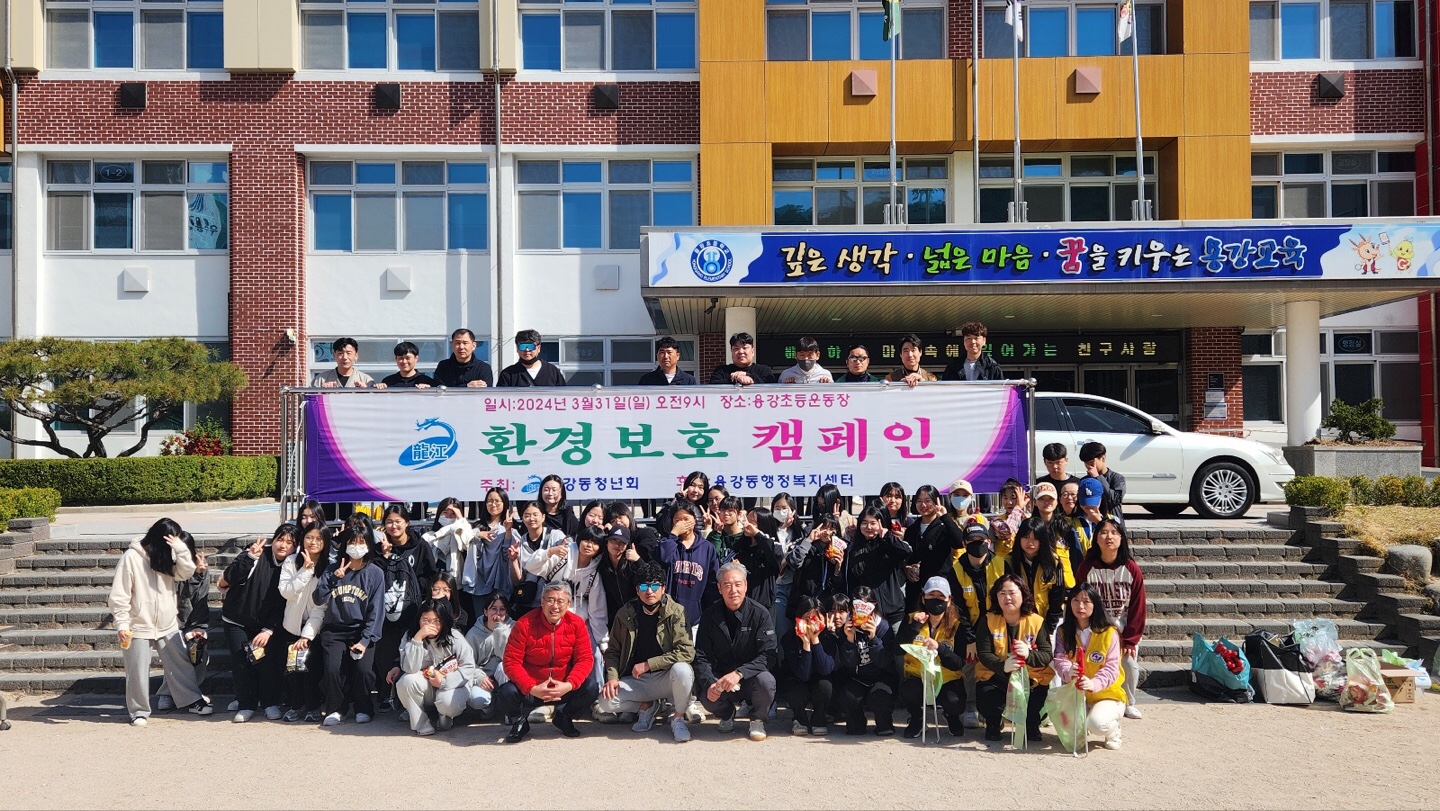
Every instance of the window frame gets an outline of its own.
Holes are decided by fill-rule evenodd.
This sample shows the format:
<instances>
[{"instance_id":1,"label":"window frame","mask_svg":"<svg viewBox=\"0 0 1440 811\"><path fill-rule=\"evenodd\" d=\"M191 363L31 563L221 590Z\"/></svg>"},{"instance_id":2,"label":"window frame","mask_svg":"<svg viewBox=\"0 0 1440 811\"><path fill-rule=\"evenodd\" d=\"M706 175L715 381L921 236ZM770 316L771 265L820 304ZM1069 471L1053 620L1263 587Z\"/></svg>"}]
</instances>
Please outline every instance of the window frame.
<instances>
[{"instance_id":1,"label":"window frame","mask_svg":"<svg viewBox=\"0 0 1440 811\"><path fill-rule=\"evenodd\" d=\"M1093 0L1029 0L1023 4L1025 37L1021 43L1021 58L1097 58L1104 55L1079 56L1078 51L1078 10L1087 8L1106 9L1116 12L1116 21L1118 26L1118 3ZM1031 56L1030 49L1032 42L1030 16L1032 10L1047 10L1065 9L1067 13L1067 44L1066 53L1062 55ZM1164 55L1169 52L1167 31L1169 11L1166 0L1140 0L1135 6L1151 6L1160 8L1160 22L1156 28L1158 47L1153 53L1142 53L1141 56ZM1007 5L1003 0L985 0L981 15L982 58L997 59L1011 59L1011 54L995 55L984 53L984 28L986 15L999 11L1002 15ZM1129 50L1119 41L1118 31L1114 31L1115 56L1130 56ZM1138 32L1126 42L1134 42L1138 36Z\"/></svg>"},{"instance_id":2,"label":"window frame","mask_svg":"<svg viewBox=\"0 0 1440 811\"><path fill-rule=\"evenodd\" d=\"M488 30L491 19L489 13L483 13L479 0L299 0L300 74L315 77L339 77L345 74L401 76L409 78L437 76L481 77L489 66L485 63L489 41ZM475 69L449 69L441 67L441 12L464 13L473 10L477 21L475 48L476 64ZM350 13L385 14L385 67L350 67ZM434 68L403 68L399 66L400 50L398 18L406 16L418 17L427 14L434 16ZM339 26L340 48L343 63L341 67L312 67L307 61L307 15L326 12L339 13L341 22Z\"/></svg>"},{"instance_id":3,"label":"window frame","mask_svg":"<svg viewBox=\"0 0 1440 811\"><path fill-rule=\"evenodd\" d=\"M306 252L318 256L364 255L371 256L488 254L493 243L492 188L492 165L487 156L472 160L456 160L438 156L415 155L409 158L398 156L337 157L308 155L306 161L307 231ZM393 195L395 248L356 248L357 216L356 197ZM406 195L440 195L442 218L438 229L445 247L406 249ZM318 196L348 195L350 200L350 245L348 249L316 248L317 220L315 201ZM451 247L451 197L458 194L483 195L486 215L484 247ZM404 183L405 164L442 164L443 183ZM350 182L345 184L314 182L316 164L349 164ZM358 166L378 166L388 164L394 169L393 182L360 182ZM476 165L484 166L485 182L451 181L451 165Z\"/></svg>"},{"instance_id":4,"label":"window frame","mask_svg":"<svg viewBox=\"0 0 1440 811\"><path fill-rule=\"evenodd\" d=\"M1251 54L1251 64L1270 69L1294 70L1306 63L1350 64L1360 68L1387 66L1379 63L1417 63L1421 61L1420 5L1419 0L1411 2L1410 31L1411 35L1410 56L1379 56L1379 36L1377 6L1383 3L1392 3L1396 0L1365 0L1367 11L1367 24L1370 30L1366 56L1362 58L1333 58L1332 50L1331 0L1251 0L1249 7L1266 6L1273 8L1273 13L1269 18L1273 27L1271 46L1273 59L1257 59ZM1285 57L1283 51L1284 41L1282 5L1314 5L1318 7L1317 56Z\"/></svg>"},{"instance_id":5,"label":"window frame","mask_svg":"<svg viewBox=\"0 0 1440 811\"><path fill-rule=\"evenodd\" d=\"M42 181L45 201L45 224L44 253L61 255L178 256L224 256L230 254L230 192L228 155L209 158L193 155L180 156L172 155L133 154L112 158L60 155L49 156L44 161ZM144 248L145 207L142 202L145 194L179 193L185 205L182 235L183 247L178 249ZM95 247L95 213L94 196L98 194L128 194L130 198L130 248ZM84 247L72 249L51 247L50 198L57 195L84 195L86 199L84 221ZM193 196L223 194L225 210L225 248L193 248L189 211ZM144 182L145 163L176 163L183 164L184 182L171 184ZM89 181L84 183L51 182L50 166L59 163L89 163ZM132 164L132 181L123 183L102 183L96 181L95 164ZM196 165L223 164L226 168L226 182L191 181L191 166Z\"/></svg>"},{"instance_id":6,"label":"window frame","mask_svg":"<svg viewBox=\"0 0 1440 811\"><path fill-rule=\"evenodd\" d=\"M604 73L631 76L657 73L672 74L693 74L699 71L699 0L519 0L516 21L517 57L521 72L533 72L539 74L587 74ZM637 13L650 12L651 51L649 68L616 68L614 45L615 13ZM603 15L601 34L601 67L567 67L567 51L565 31L565 16L573 13L598 13ZM660 40L657 14L690 14L694 35L691 53L694 62L688 67L657 67L660 60ZM524 25L527 17L534 19L550 17L557 18L559 26L559 68L532 66L526 64Z\"/></svg>"},{"instance_id":7,"label":"window frame","mask_svg":"<svg viewBox=\"0 0 1440 811\"><path fill-rule=\"evenodd\" d=\"M772 160L771 224L775 224L776 193L810 191L811 225L821 225L818 220L817 192L829 190L849 190L854 192L855 222L842 224L823 224L824 227L837 227L875 225L884 223L869 223L865 221L866 191L883 190L888 205L889 173L888 156L838 156L834 157L777 157ZM902 156L897 158L897 198L905 207L907 215L912 204L909 195L911 190L942 190L945 194L945 219L940 224L953 223L954 181L948 154ZM942 178L908 178L911 163L927 164L939 161L946 175ZM809 164L809 180L793 180L775 179L782 164L789 165ZM852 173L850 177L820 178L820 166L841 170L847 164ZM869 179L865 177L866 166L884 163L885 179Z\"/></svg>"},{"instance_id":8,"label":"window frame","mask_svg":"<svg viewBox=\"0 0 1440 811\"><path fill-rule=\"evenodd\" d=\"M590 375L601 373L601 386L635 385L636 383L615 382L615 373L632 374L638 382L638 376L656 369L654 344L659 337L643 336L568 336L546 337L545 344L547 358L565 373L568 385L585 386L597 385L587 379ZM699 377L698 338L693 335L674 335L675 340L680 344L680 358L676 368ZM647 362L615 360L615 343L645 341L650 344ZM603 345L602 359L581 359L572 355L580 343L599 343Z\"/></svg>"},{"instance_id":9,"label":"window frame","mask_svg":"<svg viewBox=\"0 0 1440 811\"><path fill-rule=\"evenodd\" d=\"M210 76L225 74L223 0L109 0L44 0L42 23L43 29L44 73L91 72L147 74L156 73L170 79L182 77L186 74ZM180 36L184 65L180 67L145 67L141 65L144 55L145 38L143 32L145 25L144 14L158 12L174 12L182 15ZM95 13L131 13L131 65L98 67L96 61ZM87 64L83 66L52 66L52 14L63 12L87 14L86 31ZM219 51L220 66L191 67L191 14L213 14L220 22L220 39L214 45Z\"/></svg>"},{"instance_id":10,"label":"window frame","mask_svg":"<svg viewBox=\"0 0 1440 811\"><path fill-rule=\"evenodd\" d=\"M1033 220L1033 206L1031 222L1055 222L1074 223L1071 188L1108 186L1110 218L1103 220L1086 220L1078 222L1134 222L1129 218L1115 218L1116 190L1123 187L1135 188L1136 174L1120 174L1115 162L1121 159L1134 160L1134 152L1076 152L1072 153L1021 153L1023 173L1029 160L1059 160L1059 175L1025 175L1024 189L1061 188L1063 218L1056 220ZM981 157L981 175L976 180L982 195L985 189L1013 190L1013 156L990 155ZM1160 163L1159 152L1143 152L1147 201L1154 206L1162 187L1158 169ZM1073 168L1075 159L1106 158L1110 161L1110 175L1076 175ZM985 177L985 164L1001 167L1006 170L1005 176ZM981 220L982 211L975 211L976 222L1005 222L1005 220Z\"/></svg>"},{"instance_id":11,"label":"window frame","mask_svg":"<svg viewBox=\"0 0 1440 811\"><path fill-rule=\"evenodd\" d=\"M1251 219L1293 220L1334 218L1334 185L1342 186L1364 184L1366 188L1366 213L1363 218L1347 214L1344 218L1363 219L1414 216L1414 198L1416 175L1414 171L1380 171L1381 154L1414 155L1414 146L1408 149L1379 146L1349 145L1337 148L1312 147L1300 145L1290 148L1279 144L1270 149L1256 144L1252 149L1252 173L1251 178L1252 200ZM1289 214L1285 211L1285 190L1287 186L1302 187L1320 184L1323 188L1324 211L1316 216ZM1376 214L1377 190L1380 184L1409 182L1411 208L1408 214ZM1334 168L1336 154L1369 152L1372 170L1364 173L1337 173ZM1321 155L1322 171L1318 173L1285 173L1285 155L1317 155ZM1253 208L1255 191L1262 188L1273 189L1276 215L1272 218L1259 217ZM1254 170L1255 158L1275 156L1276 174L1256 174Z\"/></svg>"},{"instance_id":12,"label":"window frame","mask_svg":"<svg viewBox=\"0 0 1440 811\"><path fill-rule=\"evenodd\" d=\"M766 60L780 62L799 61L867 61L862 56L862 16L883 15L883 7L867 0L767 0L765 4L766 45ZM903 5L901 30L897 47L896 59L949 59L948 35L949 23L948 4L942 0L907 0ZM815 13L826 14L849 13L849 57L843 59L815 59L814 54L814 17ZM772 14L787 14L805 14L805 59L775 59L769 52L769 27ZM940 42L942 51L936 56L909 56L905 54L905 15L927 11L939 11L941 21ZM888 44L886 56L880 58L888 59Z\"/></svg>"},{"instance_id":13,"label":"window frame","mask_svg":"<svg viewBox=\"0 0 1440 811\"><path fill-rule=\"evenodd\" d=\"M611 218L611 192L648 191L650 198L649 224L640 228L653 227L655 216L654 196L658 193L688 193L690 197L690 226L679 225L667 227L689 227L697 224L699 215L698 156L693 153L680 155L611 153L606 155L554 155L534 154L514 157L512 184L515 208L515 250L517 254L639 253L639 240L635 247L612 247ZM565 196L567 192L574 194L599 194L599 223L600 245L596 247L575 247L565 245ZM537 198L553 194L556 198L554 229L555 247L527 247L523 246L525 208L520 201L527 196ZM648 161L651 179L649 183L616 182L612 178L612 164ZM689 181L655 181L654 169L655 163L689 163ZM556 163L556 182L521 181L521 164L539 165ZM597 163L600 167L600 181L565 180L566 164L582 166Z\"/></svg>"}]
</instances>

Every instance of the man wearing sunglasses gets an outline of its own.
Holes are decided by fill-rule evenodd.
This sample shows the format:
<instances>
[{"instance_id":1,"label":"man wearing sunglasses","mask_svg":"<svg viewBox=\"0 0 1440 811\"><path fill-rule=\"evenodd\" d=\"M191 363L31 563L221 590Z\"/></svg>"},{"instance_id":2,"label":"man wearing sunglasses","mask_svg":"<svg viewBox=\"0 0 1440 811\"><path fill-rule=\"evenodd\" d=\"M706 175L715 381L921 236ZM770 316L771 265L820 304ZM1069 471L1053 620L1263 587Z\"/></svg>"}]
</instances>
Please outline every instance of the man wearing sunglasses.
<instances>
[{"instance_id":1,"label":"man wearing sunglasses","mask_svg":"<svg viewBox=\"0 0 1440 811\"><path fill-rule=\"evenodd\" d=\"M873 374L869 372L871 358L868 348L862 344L856 344L849 349L846 354L846 372L838 378L838 382L879 382L883 380L883 376Z\"/></svg>"},{"instance_id":2,"label":"man wearing sunglasses","mask_svg":"<svg viewBox=\"0 0 1440 811\"><path fill-rule=\"evenodd\" d=\"M520 330L515 337L516 350L519 360L501 371L497 384L498 387L550 387L567 385L564 374L555 366L541 358L542 335L536 330Z\"/></svg>"},{"instance_id":3,"label":"man wearing sunglasses","mask_svg":"<svg viewBox=\"0 0 1440 811\"><path fill-rule=\"evenodd\" d=\"M635 567L637 598L628 602L616 615L611 627L609 644L604 656L605 682L600 691L600 711L612 713L634 712L639 715L631 730L646 734L652 729L663 699L669 699L672 707L687 707L695 675L691 664L695 655L684 608L664 593L665 567L655 563L641 563ZM691 735L683 713L674 713L671 728L675 742L689 742Z\"/></svg>"}]
</instances>

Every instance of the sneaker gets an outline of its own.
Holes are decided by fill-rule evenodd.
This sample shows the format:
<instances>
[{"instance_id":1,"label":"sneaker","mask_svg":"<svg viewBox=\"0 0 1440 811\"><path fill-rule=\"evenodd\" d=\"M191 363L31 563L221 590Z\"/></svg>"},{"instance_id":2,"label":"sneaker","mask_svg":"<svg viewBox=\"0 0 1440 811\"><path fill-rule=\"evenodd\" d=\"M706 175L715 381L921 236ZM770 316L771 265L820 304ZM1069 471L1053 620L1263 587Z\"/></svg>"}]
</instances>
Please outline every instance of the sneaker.
<instances>
[{"instance_id":1,"label":"sneaker","mask_svg":"<svg viewBox=\"0 0 1440 811\"><path fill-rule=\"evenodd\" d=\"M307 723L319 723L322 721L323 717L322 713L318 711L307 711L303 717L302 722ZM336 723L339 723L339 717L336 713Z\"/></svg>"},{"instance_id":2,"label":"sneaker","mask_svg":"<svg viewBox=\"0 0 1440 811\"><path fill-rule=\"evenodd\" d=\"M278 721L283 717L283 713L279 706L270 706L263 709L267 720L272 721Z\"/></svg>"},{"instance_id":3,"label":"sneaker","mask_svg":"<svg viewBox=\"0 0 1440 811\"><path fill-rule=\"evenodd\" d=\"M575 727L574 722L568 717L562 714L556 713L553 717L551 723L555 727L567 738L575 738L580 737L581 733L579 729Z\"/></svg>"},{"instance_id":4,"label":"sneaker","mask_svg":"<svg viewBox=\"0 0 1440 811\"><path fill-rule=\"evenodd\" d=\"M406 723L410 720L410 716L408 710L402 710L399 714L397 718L398 722Z\"/></svg>"},{"instance_id":5,"label":"sneaker","mask_svg":"<svg viewBox=\"0 0 1440 811\"><path fill-rule=\"evenodd\" d=\"M795 720L792 726L792 735L799 736L805 736L810 734L809 728L805 726L801 721Z\"/></svg>"},{"instance_id":6,"label":"sneaker","mask_svg":"<svg viewBox=\"0 0 1440 811\"><path fill-rule=\"evenodd\" d=\"M421 728L415 731L415 734L419 736L431 736L436 734L436 728L431 724L427 718Z\"/></svg>"},{"instance_id":7,"label":"sneaker","mask_svg":"<svg viewBox=\"0 0 1440 811\"><path fill-rule=\"evenodd\" d=\"M735 713L735 717L744 717L749 718L752 716L753 708L749 701L742 701L737 706Z\"/></svg>"},{"instance_id":8,"label":"sneaker","mask_svg":"<svg viewBox=\"0 0 1440 811\"><path fill-rule=\"evenodd\" d=\"M638 714L633 712L621 712L616 717L616 722L623 724L634 724L638 719Z\"/></svg>"},{"instance_id":9,"label":"sneaker","mask_svg":"<svg viewBox=\"0 0 1440 811\"><path fill-rule=\"evenodd\" d=\"M207 716L213 714L214 710L208 699L203 697L187 707L189 713L201 716Z\"/></svg>"},{"instance_id":10,"label":"sneaker","mask_svg":"<svg viewBox=\"0 0 1440 811\"><path fill-rule=\"evenodd\" d=\"M227 712L235 712L239 710L239 704L238 700L232 700L227 706Z\"/></svg>"},{"instance_id":11,"label":"sneaker","mask_svg":"<svg viewBox=\"0 0 1440 811\"><path fill-rule=\"evenodd\" d=\"M236 713L232 719L234 723L247 723L255 714L253 710L241 710Z\"/></svg>"},{"instance_id":12,"label":"sneaker","mask_svg":"<svg viewBox=\"0 0 1440 811\"><path fill-rule=\"evenodd\" d=\"M164 712L173 711L176 707L172 697L164 694L156 695L155 706L155 710L159 712Z\"/></svg>"},{"instance_id":13,"label":"sneaker","mask_svg":"<svg viewBox=\"0 0 1440 811\"><path fill-rule=\"evenodd\" d=\"M639 713L637 719L633 724L631 728L633 732L640 733L648 733L653 727L660 706L658 701L651 703L650 707Z\"/></svg>"},{"instance_id":14,"label":"sneaker","mask_svg":"<svg viewBox=\"0 0 1440 811\"><path fill-rule=\"evenodd\" d=\"M131 719L129 724L134 727L142 727L148 725L148 717L140 716Z\"/></svg>"},{"instance_id":15,"label":"sneaker","mask_svg":"<svg viewBox=\"0 0 1440 811\"><path fill-rule=\"evenodd\" d=\"M719 732L727 734L733 732L735 727L735 722L733 717L729 718L721 719L718 724L718 728Z\"/></svg>"},{"instance_id":16,"label":"sneaker","mask_svg":"<svg viewBox=\"0 0 1440 811\"><path fill-rule=\"evenodd\" d=\"M751 719L749 725L749 739L752 741L762 741L766 739L767 735L765 727L765 723L763 719Z\"/></svg>"},{"instance_id":17,"label":"sneaker","mask_svg":"<svg viewBox=\"0 0 1440 811\"><path fill-rule=\"evenodd\" d=\"M1106 738L1103 745L1108 750L1116 751L1122 748L1121 738L1117 733Z\"/></svg>"},{"instance_id":18,"label":"sneaker","mask_svg":"<svg viewBox=\"0 0 1440 811\"><path fill-rule=\"evenodd\" d=\"M508 743L519 743L530 733L530 723L528 719L523 719L512 725L504 740Z\"/></svg>"},{"instance_id":19,"label":"sneaker","mask_svg":"<svg viewBox=\"0 0 1440 811\"><path fill-rule=\"evenodd\" d=\"M386 713L395 710L396 708L395 702L391 699L386 699L377 703L376 708L377 713Z\"/></svg>"},{"instance_id":20,"label":"sneaker","mask_svg":"<svg viewBox=\"0 0 1440 811\"><path fill-rule=\"evenodd\" d=\"M619 722L619 718L618 714L601 710L598 704L593 708L592 715L593 720L598 723L609 724L614 724Z\"/></svg>"},{"instance_id":21,"label":"sneaker","mask_svg":"<svg viewBox=\"0 0 1440 811\"><path fill-rule=\"evenodd\" d=\"M291 709L286 711L282 717L284 722L291 723L300 721L302 717L301 713L297 710Z\"/></svg>"},{"instance_id":22,"label":"sneaker","mask_svg":"<svg viewBox=\"0 0 1440 811\"><path fill-rule=\"evenodd\" d=\"M967 729L975 729L979 727L978 713L974 710L965 712L962 718L963 727Z\"/></svg>"},{"instance_id":23,"label":"sneaker","mask_svg":"<svg viewBox=\"0 0 1440 811\"><path fill-rule=\"evenodd\" d=\"M337 712L333 712L325 716L323 720L322 725L326 727L332 727L337 726L341 723L342 717L341 713Z\"/></svg>"},{"instance_id":24,"label":"sneaker","mask_svg":"<svg viewBox=\"0 0 1440 811\"><path fill-rule=\"evenodd\" d=\"M705 715L705 711L703 705L697 700L691 700L685 714L689 723L701 723Z\"/></svg>"},{"instance_id":25,"label":"sneaker","mask_svg":"<svg viewBox=\"0 0 1440 811\"><path fill-rule=\"evenodd\" d=\"M448 731L454 727L454 718L448 716L440 715L437 722L437 728L441 731Z\"/></svg>"},{"instance_id":26,"label":"sneaker","mask_svg":"<svg viewBox=\"0 0 1440 811\"><path fill-rule=\"evenodd\" d=\"M672 719L671 724L672 733L674 740L678 743L683 743L691 740L691 734L687 723L683 717L676 716Z\"/></svg>"},{"instance_id":27,"label":"sneaker","mask_svg":"<svg viewBox=\"0 0 1440 811\"><path fill-rule=\"evenodd\" d=\"M903 732L903 738L912 739L919 737L924 727L922 721L918 719L912 719L907 725Z\"/></svg>"},{"instance_id":28,"label":"sneaker","mask_svg":"<svg viewBox=\"0 0 1440 811\"><path fill-rule=\"evenodd\" d=\"M537 708L531 711L527 720L531 723L544 723L552 719L554 709L552 706L546 705Z\"/></svg>"},{"instance_id":29,"label":"sneaker","mask_svg":"<svg viewBox=\"0 0 1440 811\"><path fill-rule=\"evenodd\" d=\"M1128 719L1138 720L1143 719L1144 716L1139 708L1133 705L1127 705L1124 711L1124 717Z\"/></svg>"},{"instance_id":30,"label":"sneaker","mask_svg":"<svg viewBox=\"0 0 1440 811\"><path fill-rule=\"evenodd\" d=\"M355 722L358 724L365 724L371 722L372 716L368 714L357 712L355 716Z\"/></svg>"},{"instance_id":31,"label":"sneaker","mask_svg":"<svg viewBox=\"0 0 1440 811\"><path fill-rule=\"evenodd\" d=\"M823 736L828 735L828 728L825 726L816 726L811 729L810 734L813 736Z\"/></svg>"}]
</instances>

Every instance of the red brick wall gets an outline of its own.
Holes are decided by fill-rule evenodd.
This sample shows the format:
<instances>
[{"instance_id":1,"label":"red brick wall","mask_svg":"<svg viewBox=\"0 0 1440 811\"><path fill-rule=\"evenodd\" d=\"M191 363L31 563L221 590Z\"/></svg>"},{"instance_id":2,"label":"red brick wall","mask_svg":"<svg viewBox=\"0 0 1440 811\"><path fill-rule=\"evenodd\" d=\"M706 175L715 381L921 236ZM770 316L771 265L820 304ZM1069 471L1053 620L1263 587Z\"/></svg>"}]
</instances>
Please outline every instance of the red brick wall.
<instances>
[{"instance_id":1,"label":"red brick wall","mask_svg":"<svg viewBox=\"0 0 1440 811\"><path fill-rule=\"evenodd\" d=\"M972 39L974 31L972 2L968 0L949 0L947 12L948 56L953 59L970 59L973 55Z\"/></svg>"},{"instance_id":2,"label":"red brick wall","mask_svg":"<svg viewBox=\"0 0 1440 811\"><path fill-rule=\"evenodd\" d=\"M1189 329L1185 335L1186 381L1191 414L1185 421L1187 430L1239 436L1243 433L1243 387L1241 373L1241 328L1237 327ZM1204 421L1206 389L1208 382L1208 374L1223 373L1226 392L1227 418L1223 421Z\"/></svg>"},{"instance_id":3,"label":"red brick wall","mask_svg":"<svg viewBox=\"0 0 1440 811\"><path fill-rule=\"evenodd\" d=\"M1251 107L1252 135L1421 132L1424 128L1423 71L1415 69L1347 71L1345 97L1340 99L1320 99L1315 96L1315 72L1268 72L1251 74Z\"/></svg>"},{"instance_id":4,"label":"red brick wall","mask_svg":"<svg viewBox=\"0 0 1440 811\"><path fill-rule=\"evenodd\" d=\"M295 144L493 144L493 84L429 82L403 83L401 111L387 112L374 109L371 82L298 82L287 76L233 75L228 82L148 82L146 110L120 112L115 105L118 81L37 81L33 76L22 79L18 119L22 144L231 144L231 303L229 323L233 359L247 371L251 383L233 405L236 451L245 455L278 451L278 388L303 383L306 367L304 262L305 204L303 158L294 151ZM506 79L503 89L505 142L535 144L697 144L700 138L697 82L622 82L620 110L593 110L588 82L524 83ZM282 338L287 327L295 329L302 339L292 347Z\"/></svg>"},{"instance_id":5,"label":"red brick wall","mask_svg":"<svg viewBox=\"0 0 1440 811\"><path fill-rule=\"evenodd\" d=\"M727 341L727 336L720 333L702 333L699 337L699 345L698 349L699 359L699 373L698 378L700 383L707 383L714 368L719 365L730 362Z\"/></svg>"}]
</instances>

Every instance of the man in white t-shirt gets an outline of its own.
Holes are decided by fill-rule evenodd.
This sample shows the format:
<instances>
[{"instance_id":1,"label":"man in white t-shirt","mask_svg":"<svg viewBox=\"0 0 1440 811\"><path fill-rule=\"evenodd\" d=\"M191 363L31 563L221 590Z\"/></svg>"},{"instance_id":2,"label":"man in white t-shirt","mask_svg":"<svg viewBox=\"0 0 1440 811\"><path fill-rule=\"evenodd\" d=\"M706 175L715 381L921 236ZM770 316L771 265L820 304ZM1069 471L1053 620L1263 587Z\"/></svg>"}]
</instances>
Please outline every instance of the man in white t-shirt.
<instances>
[{"instance_id":1,"label":"man in white t-shirt","mask_svg":"<svg viewBox=\"0 0 1440 811\"><path fill-rule=\"evenodd\" d=\"M803 384L833 383L833 375L819 364L820 351L818 343L813 337L801 337L797 345L796 364L780 374L779 382L783 384L805 383Z\"/></svg>"}]
</instances>

